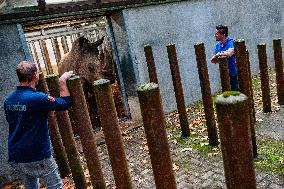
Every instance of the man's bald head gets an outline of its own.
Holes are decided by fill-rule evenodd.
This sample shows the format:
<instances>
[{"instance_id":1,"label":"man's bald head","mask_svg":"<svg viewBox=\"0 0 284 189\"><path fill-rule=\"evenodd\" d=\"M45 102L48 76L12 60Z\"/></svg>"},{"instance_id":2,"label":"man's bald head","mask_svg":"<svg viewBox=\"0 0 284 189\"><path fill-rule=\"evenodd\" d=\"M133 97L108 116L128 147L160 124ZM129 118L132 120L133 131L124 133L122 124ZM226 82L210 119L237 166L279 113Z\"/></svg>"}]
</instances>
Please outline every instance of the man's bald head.
<instances>
[{"instance_id":1,"label":"man's bald head","mask_svg":"<svg viewBox=\"0 0 284 189\"><path fill-rule=\"evenodd\" d=\"M17 71L17 75L19 80L19 82L30 82L34 79L33 78L37 71L37 68L35 64L29 61L23 61L19 63L16 70Z\"/></svg>"}]
</instances>

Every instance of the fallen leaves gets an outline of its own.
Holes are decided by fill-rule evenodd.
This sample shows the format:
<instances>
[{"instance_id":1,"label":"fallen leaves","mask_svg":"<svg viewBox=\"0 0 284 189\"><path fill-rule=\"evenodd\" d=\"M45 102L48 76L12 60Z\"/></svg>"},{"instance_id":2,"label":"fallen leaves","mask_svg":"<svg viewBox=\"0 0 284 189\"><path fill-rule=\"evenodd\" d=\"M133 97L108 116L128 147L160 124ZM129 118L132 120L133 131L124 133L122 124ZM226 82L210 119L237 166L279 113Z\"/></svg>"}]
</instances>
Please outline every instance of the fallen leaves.
<instances>
[{"instance_id":1,"label":"fallen leaves","mask_svg":"<svg viewBox=\"0 0 284 189\"><path fill-rule=\"evenodd\" d=\"M219 155L219 153L215 152L213 153L208 153L208 156L211 157Z\"/></svg>"},{"instance_id":2,"label":"fallen leaves","mask_svg":"<svg viewBox=\"0 0 284 189\"><path fill-rule=\"evenodd\" d=\"M172 166L174 171L178 171L179 170L179 166L177 164L173 163Z\"/></svg>"},{"instance_id":3,"label":"fallen leaves","mask_svg":"<svg viewBox=\"0 0 284 189\"><path fill-rule=\"evenodd\" d=\"M284 165L284 157L280 157L279 162Z\"/></svg>"},{"instance_id":4,"label":"fallen leaves","mask_svg":"<svg viewBox=\"0 0 284 189\"><path fill-rule=\"evenodd\" d=\"M218 148L211 148L210 152L206 155L208 155L208 157L212 157L217 156L221 154L221 150Z\"/></svg>"},{"instance_id":5,"label":"fallen leaves","mask_svg":"<svg viewBox=\"0 0 284 189\"><path fill-rule=\"evenodd\" d=\"M178 143L176 139L171 139L171 143L176 144Z\"/></svg>"},{"instance_id":6,"label":"fallen leaves","mask_svg":"<svg viewBox=\"0 0 284 189\"><path fill-rule=\"evenodd\" d=\"M130 140L134 138L131 136L123 136L124 141L125 140Z\"/></svg>"},{"instance_id":7,"label":"fallen leaves","mask_svg":"<svg viewBox=\"0 0 284 189\"><path fill-rule=\"evenodd\" d=\"M189 147L187 148L183 148L180 152L190 151L194 150L193 149Z\"/></svg>"},{"instance_id":8,"label":"fallen leaves","mask_svg":"<svg viewBox=\"0 0 284 189\"><path fill-rule=\"evenodd\" d=\"M133 180L138 182L140 184L144 182L145 182L146 179L145 178L141 178L136 176L133 178Z\"/></svg>"},{"instance_id":9,"label":"fallen leaves","mask_svg":"<svg viewBox=\"0 0 284 189\"><path fill-rule=\"evenodd\" d=\"M17 184L13 183L8 183L4 185L3 188L4 189L14 189L15 188L20 189L24 189L23 185L20 185L16 183Z\"/></svg>"}]
</instances>

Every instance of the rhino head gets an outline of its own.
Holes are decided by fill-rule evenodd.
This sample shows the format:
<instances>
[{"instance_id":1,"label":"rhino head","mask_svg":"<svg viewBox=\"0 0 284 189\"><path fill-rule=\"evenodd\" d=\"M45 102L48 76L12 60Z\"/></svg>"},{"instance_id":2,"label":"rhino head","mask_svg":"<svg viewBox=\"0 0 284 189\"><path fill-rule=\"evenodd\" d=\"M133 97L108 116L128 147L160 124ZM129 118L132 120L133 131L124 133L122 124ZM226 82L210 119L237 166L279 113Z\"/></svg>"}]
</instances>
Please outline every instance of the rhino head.
<instances>
[{"instance_id":1,"label":"rhino head","mask_svg":"<svg viewBox=\"0 0 284 189\"><path fill-rule=\"evenodd\" d=\"M104 79L108 79L112 82L114 82L115 78L114 65L112 56L112 52L110 46L106 43L104 43L104 37L101 38L94 42L90 42L86 37L80 37L73 42L71 51L66 55L59 65L59 73L61 74L66 71L73 70L76 74L80 76L84 82L92 83L93 81L104 78Z\"/></svg>"}]
</instances>

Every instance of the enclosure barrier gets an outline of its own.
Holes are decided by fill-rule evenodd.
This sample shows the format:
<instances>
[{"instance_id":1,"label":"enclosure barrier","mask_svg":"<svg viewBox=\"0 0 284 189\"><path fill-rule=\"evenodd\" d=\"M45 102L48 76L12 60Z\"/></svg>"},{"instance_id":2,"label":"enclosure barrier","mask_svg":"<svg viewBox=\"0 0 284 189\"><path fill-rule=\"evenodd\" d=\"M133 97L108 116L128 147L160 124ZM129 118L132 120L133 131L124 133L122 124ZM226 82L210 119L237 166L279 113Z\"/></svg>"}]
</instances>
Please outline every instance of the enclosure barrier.
<instances>
[{"instance_id":1,"label":"enclosure barrier","mask_svg":"<svg viewBox=\"0 0 284 189\"><path fill-rule=\"evenodd\" d=\"M158 78L157 76L155 64L153 55L152 48L150 45L145 45L144 47L144 51L147 65L149 76L150 82L152 82L158 84Z\"/></svg>"},{"instance_id":2,"label":"enclosure barrier","mask_svg":"<svg viewBox=\"0 0 284 189\"><path fill-rule=\"evenodd\" d=\"M153 170L156 187L158 189L176 189L176 184L172 166L169 147L167 139L167 135L165 127L165 121L163 109L161 101L160 93L158 85L154 83L151 83L139 86L137 91L143 120L143 124L147 140L151 162Z\"/></svg>"},{"instance_id":3,"label":"enclosure barrier","mask_svg":"<svg viewBox=\"0 0 284 189\"><path fill-rule=\"evenodd\" d=\"M33 62L37 64L39 71L42 72L42 71L39 60L38 53L37 54L35 44L36 43L32 42L29 44L33 47L30 47L30 50L32 48L34 53L33 60Z\"/></svg>"},{"instance_id":4,"label":"enclosure barrier","mask_svg":"<svg viewBox=\"0 0 284 189\"><path fill-rule=\"evenodd\" d=\"M50 74L57 73L56 70L64 54L68 53L71 47L69 49L68 42L73 43L79 36L80 33L84 32L88 32L92 33L88 36L91 38L97 38L98 35L97 28L89 28L82 30L67 31L62 28L57 29L52 29L44 31L39 32L39 31L28 33L26 35L27 42L29 45L29 49L32 56L33 60L38 66L40 70L46 72L46 74ZM99 27L100 31L105 29L103 27ZM41 63L45 64L42 67ZM91 32L96 32L95 34ZM49 40L50 42L52 44L49 44Z\"/></svg>"},{"instance_id":5,"label":"enclosure barrier","mask_svg":"<svg viewBox=\"0 0 284 189\"><path fill-rule=\"evenodd\" d=\"M268 70L267 59L266 48L266 44L262 43L257 45L258 52L259 66L260 71L261 87L262 95L263 111L264 113L271 112L271 101L270 94L269 79Z\"/></svg>"},{"instance_id":6,"label":"enclosure barrier","mask_svg":"<svg viewBox=\"0 0 284 189\"><path fill-rule=\"evenodd\" d=\"M197 66L199 75L200 84L202 95L203 105L205 114L207 130L208 131L209 145L212 146L216 146L219 144L216 125L212 98L211 91L209 78L207 65L206 58L204 43L196 43L194 46L195 50Z\"/></svg>"},{"instance_id":7,"label":"enclosure barrier","mask_svg":"<svg viewBox=\"0 0 284 189\"><path fill-rule=\"evenodd\" d=\"M221 82L222 92L229 91L231 90L230 81L228 66L228 58L225 56L219 56L218 58L219 62L219 66L220 78Z\"/></svg>"},{"instance_id":8,"label":"enclosure barrier","mask_svg":"<svg viewBox=\"0 0 284 189\"><path fill-rule=\"evenodd\" d=\"M43 39L42 41L41 39L40 44L43 51L43 57L45 64L47 68L47 74L54 74L54 73L51 63L50 57L46 43Z\"/></svg>"},{"instance_id":9,"label":"enclosure barrier","mask_svg":"<svg viewBox=\"0 0 284 189\"><path fill-rule=\"evenodd\" d=\"M69 111L69 115L74 119L72 120L76 123L76 127L79 133L83 149L84 155L86 159L87 165L90 174L92 186L96 189L101 189L106 188L105 182L104 180L100 162L98 155L96 141L93 131L91 121L89 116L88 109L85 98L81 82L79 76L76 76L67 80L67 84L70 94L72 98L72 111Z\"/></svg>"},{"instance_id":10,"label":"enclosure barrier","mask_svg":"<svg viewBox=\"0 0 284 189\"><path fill-rule=\"evenodd\" d=\"M254 124L256 123L256 119L255 114L256 114L254 106L254 99L252 81L251 70L250 65L249 52L246 48L246 57L248 74L248 78L249 86L250 94L251 94L249 98L251 101L251 109L252 113L251 118L252 123Z\"/></svg>"},{"instance_id":11,"label":"enclosure barrier","mask_svg":"<svg viewBox=\"0 0 284 189\"><path fill-rule=\"evenodd\" d=\"M61 42L64 53L65 54L69 52L69 50L67 42L66 36L62 36L61 38Z\"/></svg>"},{"instance_id":12,"label":"enclosure barrier","mask_svg":"<svg viewBox=\"0 0 284 189\"><path fill-rule=\"evenodd\" d=\"M61 62L61 56L58 40L56 36L55 38L51 38L52 48L53 46L56 62L58 67L60 60Z\"/></svg>"},{"instance_id":13,"label":"enclosure barrier","mask_svg":"<svg viewBox=\"0 0 284 189\"><path fill-rule=\"evenodd\" d=\"M255 172L253 166L253 160L252 143L250 132L250 121L248 103L248 98L243 94L233 94L233 92L231 96L229 91L225 96L226 91L223 95L218 95L215 100L218 122L219 129L220 133L221 147L223 159L225 176L226 180L226 184L228 189L244 188L251 189L256 189ZM229 93L229 96L226 95Z\"/></svg>"},{"instance_id":14,"label":"enclosure barrier","mask_svg":"<svg viewBox=\"0 0 284 189\"><path fill-rule=\"evenodd\" d=\"M93 88L95 93L98 109L99 115L100 117L106 144L110 160L117 189L131 189L132 187L131 179L129 173L124 149L117 116L114 102L111 89L110 82L109 80L101 79L93 82Z\"/></svg>"},{"instance_id":15,"label":"enclosure barrier","mask_svg":"<svg viewBox=\"0 0 284 189\"><path fill-rule=\"evenodd\" d=\"M276 80L277 88L277 92L278 102L280 105L284 105L284 80L283 67L282 50L281 44L281 40L280 38L278 39L273 39L274 58L275 62Z\"/></svg>"},{"instance_id":16,"label":"enclosure barrier","mask_svg":"<svg viewBox=\"0 0 284 189\"><path fill-rule=\"evenodd\" d=\"M54 111L50 111L48 114L48 123L50 135L50 137L53 149L55 155L55 159L57 163L61 178L62 177L63 178L67 176L71 173L70 170L68 163L66 152L62 142L57 123L55 113ZM46 93L48 93L48 88L43 74L42 71L39 75L39 79L38 84L36 87L37 90Z\"/></svg>"},{"instance_id":17,"label":"enclosure barrier","mask_svg":"<svg viewBox=\"0 0 284 189\"><path fill-rule=\"evenodd\" d=\"M250 126L251 134L253 149L253 153L254 157L257 157L257 149L255 131L254 124L254 120L253 115L254 117L253 102L253 96L250 84L251 82L250 73L249 67L248 54L246 50L245 42L243 39L239 39L234 41L235 48L234 49L235 54L236 58L236 62L238 71L238 76L240 91L245 94L248 98L248 111L250 118Z\"/></svg>"},{"instance_id":18,"label":"enclosure barrier","mask_svg":"<svg viewBox=\"0 0 284 189\"><path fill-rule=\"evenodd\" d=\"M57 111L56 114L57 122L59 126L59 129L66 152L69 163L69 165L75 185L77 189L85 189L86 187L86 181L80 161L79 154L77 150L70 120L69 116L67 112L68 111ZM56 97L60 96L59 85L58 76L52 75L47 75L46 80L49 89L50 95Z\"/></svg>"},{"instance_id":19,"label":"enclosure barrier","mask_svg":"<svg viewBox=\"0 0 284 189\"><path fill-rule=\"evenodd\" d=\"M170 67L174 89L176 99L177 109L179 114L180 124L182 132L182 136L185 137L186 137L190 136L190 132L188 120L185 103L184 97L182 84L181 82L181 78L179 70L178 61L177 57L176 48L174 44L171 44L167 45L167 50Z\"/></svg>"},{"instance_id":20,"label":"enclosure barrier","mask_svg":"<svg viewBox=\"0 0 284 189\"><path fill-rule=\"evenodd\" d=\"M235 53L238 69L240 89L247 97L242 94L225 98L223 94L216 98L217 117L219 125L221 146L224 159L224 166L227 188L233 188L237 186L255 189L255 177L251 159L257 155L253 115L254 107L251 77L249 62L249 54L246 48L244 40L235 40ZM97 152L95 139L90 124L90 120L81 84L78 77L68 80L68 84L74 105L69 117L66 111L56 113L57 121L65 149L76 188L82 188L86 187L85 179L77 150L70 121L71 117L79 126L79 132L84 152L94 188L106 188ZM151 83L139 87L138 94L147 141L154 175L155 183L157 188L176 188L175 181L165 127L164 114L158 85ZM105 80L98 80L93 85L98 103L98 108L102 122L103 130L117 188L132 188L132 185L122 141L109 81ZM209 140L209 145L217 145L218 141L211 94L204 44L198 43L194 45L206 120ZM174 45L168 45L167 50L177 103L178 110L180 114L181 126L185 117L188 126L188 122L177 58L176 50ZM270 104L270 108L263 108L264 111L271 109L267 63L265 44L259 44L258 47L263 103ZM49 113L49 124L52 143L61 175L69 173L67 160L61 164L56 151L64 151L60 138L54 113ZM158 82L152 49L148 44L144 49L150 80ZM228 61L226 57L219 57L220 74L222 90L230 89L228 69L227 65ZM59 90L58 77L53 75L47 75L47 82L52 96L59 96ZM47 92L42 73L37 90ZM278 53L275 57L279 57L279 40L275 40L274 47ZM190 134L189 127L183 127L181 132ZM55 49L56 40L54 39L52 43ZM279 73L279 64L276 70ZM226 104L229 99L234 99ZM57 140L58 145L52 140ZM278 76L284 73L280 71ZM35 48L33 42L31 47ZM275 62L280 62L277 58ZM265 90L263 85L267 85ZM282 53L281 42L280 47Z\"/></svg>"}]
</instances>

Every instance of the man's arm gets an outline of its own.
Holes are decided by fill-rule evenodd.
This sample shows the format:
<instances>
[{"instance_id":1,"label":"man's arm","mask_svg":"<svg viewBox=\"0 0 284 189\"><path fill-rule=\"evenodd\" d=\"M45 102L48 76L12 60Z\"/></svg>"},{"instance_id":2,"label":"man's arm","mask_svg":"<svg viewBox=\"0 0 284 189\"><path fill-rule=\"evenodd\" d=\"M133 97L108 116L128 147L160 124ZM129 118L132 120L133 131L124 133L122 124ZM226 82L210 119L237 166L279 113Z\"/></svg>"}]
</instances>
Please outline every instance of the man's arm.
<instances>
[{"instance_id":1,"label":"man's arm","mask_svg":"<svg viewBox=\"0 0 284 189\"><path fill-rule=\"evenodd\" d=\"M66 72L59 78L60 92L60 97L70 96L70 92L69 92L66 82L66 80L75 75L73 72L74 71L68 71L70 72Z\"/></svg>"},{"instance_id":2,"label":"man's arm","mask_svg":"<svg viewBox=\"0 0 284 189\"><path fill-rule=\"evenodd\" d=\"M233 55L234 55L234 48L229 48L229 49L225 51L221 51L219 55L219 56L223 56L230 57Z\"/></svg>"},{"instance_id":3,"label":"man's arm","mask_svg":"<svg viewBox=\"0 0 284 189\"><path fill-rule=\"evenodd\" d=\"M219 52L216 54L211 58L211 62L216 63L218 63L218 57L221 56L232 57L230 56L234 55L234 48L229 48L228 50Z\"/></svg>"},{"instance_id":4,"label":"man's arm","mask_svg":"<svg viewBox=\"0 0 284 189\"><path fill-rule=\"evenodd\" d=\"M71 99L69 91L67 87L66 80L73 76L74 76L73 70L68 72L65 72L59 79L60 98L56 98L46 95L48 94L42 93L37 93L38 102L35 106L36 110L38 107L40 111L60 111L65 110L71 106Z\"/></svg>"},{"instance_id":5,"label":"man's arm","mask_svg":"<svg viewBox=\"0 0 284 189\"><path fill-rule=\"evenodd\" d=\"M219 55L220 57L220 52L216 53L216 54L212 56L211 61L213 63L218 63L219 60L218 59Z\"/></svg>"}]
</instances>

